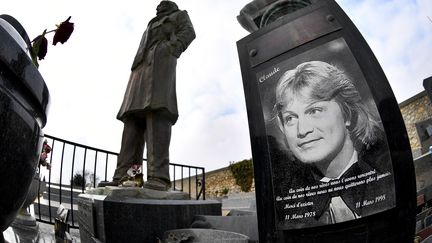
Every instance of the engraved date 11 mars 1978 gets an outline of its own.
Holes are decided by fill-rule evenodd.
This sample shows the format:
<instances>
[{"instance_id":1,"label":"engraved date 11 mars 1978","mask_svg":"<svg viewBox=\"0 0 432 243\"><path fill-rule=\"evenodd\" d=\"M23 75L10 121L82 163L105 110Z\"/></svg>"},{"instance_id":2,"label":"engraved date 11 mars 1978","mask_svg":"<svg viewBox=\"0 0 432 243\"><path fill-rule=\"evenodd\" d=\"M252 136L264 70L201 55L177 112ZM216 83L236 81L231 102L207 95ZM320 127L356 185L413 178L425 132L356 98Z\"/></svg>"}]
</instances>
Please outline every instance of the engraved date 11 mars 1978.
<instances>
[{"instance_id":1,"label":"engraved date 11 mars 1978","mask_svg":"<svg viewBox=\"0 0 432 243\"><path fill-rule=\"evenodd\" d=\"M306 218L313 217L317 214L316 213L315 211L310 211L312 212L306 212L303 214L299 214L285 215L285 220L304 219L302 218Z\"/></svg>"}]
</instances>

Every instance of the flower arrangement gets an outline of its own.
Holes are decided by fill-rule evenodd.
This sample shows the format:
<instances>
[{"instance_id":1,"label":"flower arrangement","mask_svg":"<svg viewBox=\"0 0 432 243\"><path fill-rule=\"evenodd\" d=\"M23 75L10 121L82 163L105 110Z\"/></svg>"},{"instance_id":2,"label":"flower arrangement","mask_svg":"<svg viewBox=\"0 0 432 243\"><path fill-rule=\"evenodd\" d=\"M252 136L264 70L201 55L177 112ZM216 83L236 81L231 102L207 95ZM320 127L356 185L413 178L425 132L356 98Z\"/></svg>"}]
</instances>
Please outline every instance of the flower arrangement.
<instances>
[{"instance_id":1,"label":"flower arrangement","mask_svg":"<svg viewBox=\"0 0 432 243\"><path fill-rule=\"evenodd\" d=\"M127 175L122 177L120 180L120 185L124 187L142 187L144 183L143 178L142 165L140 164L134 164L128 169L127 174Z\"/></svg>"},{"instance_id":2,"label":"flower arrangement","mask_svg":"<svg viewBox=\"0 0 432 243\"><path fill-rule=\"evenodd\" d=\"M45 139L43 144L42 151L39 162L40 165L47 167L48 171L51 167L51 164L47 162L47 158L49 153L51 152L52 148L48 145L48 141Z\"/></svg>"}]
</instances>

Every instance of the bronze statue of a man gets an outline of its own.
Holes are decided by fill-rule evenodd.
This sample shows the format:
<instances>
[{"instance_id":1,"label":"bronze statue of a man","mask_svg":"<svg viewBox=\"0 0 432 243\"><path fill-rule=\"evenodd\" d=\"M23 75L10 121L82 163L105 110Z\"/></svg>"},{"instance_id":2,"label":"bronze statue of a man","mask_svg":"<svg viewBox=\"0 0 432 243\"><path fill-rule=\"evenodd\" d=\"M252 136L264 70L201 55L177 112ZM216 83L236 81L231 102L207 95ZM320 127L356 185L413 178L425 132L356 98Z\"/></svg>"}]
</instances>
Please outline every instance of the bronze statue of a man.
<instances>
[{"instance_id":1,"label":"bronze statue of a man","mask_svg":"<svg viewBox=\"0 0 432 243\"><path fill-rule=\"evenodd\" d=\"M170 187L169 166L169 147L172 127L178 119L178 114L176 94L176 68L177 60L195 38L194 29L186 10L179 10L175 2L164 0L157 6L157 15L149 23L143 35L131 69L132 70L121 107L116 118L125 123L122 137L121 148L112 182L101 182L99 186L110 185L115 186L119 185L121 178L127 175L127 170L134 164L141 164L145 142L147 146L147 180L144 184L145 188L167 191Z\"/></svg>"}]
</instances>

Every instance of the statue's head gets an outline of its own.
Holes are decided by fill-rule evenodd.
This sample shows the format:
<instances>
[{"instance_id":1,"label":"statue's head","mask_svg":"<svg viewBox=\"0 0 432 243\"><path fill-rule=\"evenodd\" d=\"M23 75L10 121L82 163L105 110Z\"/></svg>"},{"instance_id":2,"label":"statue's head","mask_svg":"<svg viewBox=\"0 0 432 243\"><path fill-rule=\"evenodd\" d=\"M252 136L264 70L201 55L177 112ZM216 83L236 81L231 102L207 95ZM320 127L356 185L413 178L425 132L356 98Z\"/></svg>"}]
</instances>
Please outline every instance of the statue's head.
<instances>
[{"instance_id":1,"label":"statue's head","mask_svg":"<svg viewBox=\"0 0 432 243\"><path fill-rule=\"evenodd\" d=\"M156 11L157 9L157 15L162 15L167 14L173 11L178 10L178 7L176 3L172 1L166 0L162 0L159 5L158 4Z\"/></svg>"}]
</instances>

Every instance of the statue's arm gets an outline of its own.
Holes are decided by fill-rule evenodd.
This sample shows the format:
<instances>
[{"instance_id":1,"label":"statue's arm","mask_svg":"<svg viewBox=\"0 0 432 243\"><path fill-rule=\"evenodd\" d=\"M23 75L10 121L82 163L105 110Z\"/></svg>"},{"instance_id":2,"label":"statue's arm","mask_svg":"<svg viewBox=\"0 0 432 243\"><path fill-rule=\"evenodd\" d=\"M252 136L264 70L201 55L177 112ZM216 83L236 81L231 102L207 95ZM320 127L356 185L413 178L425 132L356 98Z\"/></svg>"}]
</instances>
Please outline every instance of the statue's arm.
<instances>
[{"instance_id":1,"label":"statue's arm","mask_svg":"<svg viewBox=\"0 0 432 243\"><path fill-rule=\"evenodd\" d=\"M177 20L177 27L175 35L176 40L175 43L175 47L174 54L177 58L178 57L180 56L182 52L184 52L193 40L195 39L196 35L191 21L188 14L187 15L187 11L184 10L179 13L176 22Z\"/></svg>"},{"instance_id":2,"label":"statue's arm","mask_svg":"<svg viewBox=\"0 0 432 243\"><path fill-rule=\"evenodd\" d=\"M143 35L138 48L137 53L135 56L131 69L132 71L138 67L143 61L144 57L144 51L145 43L147 36L147 30L146 30Z\"/></svg>"}]
</instances>

